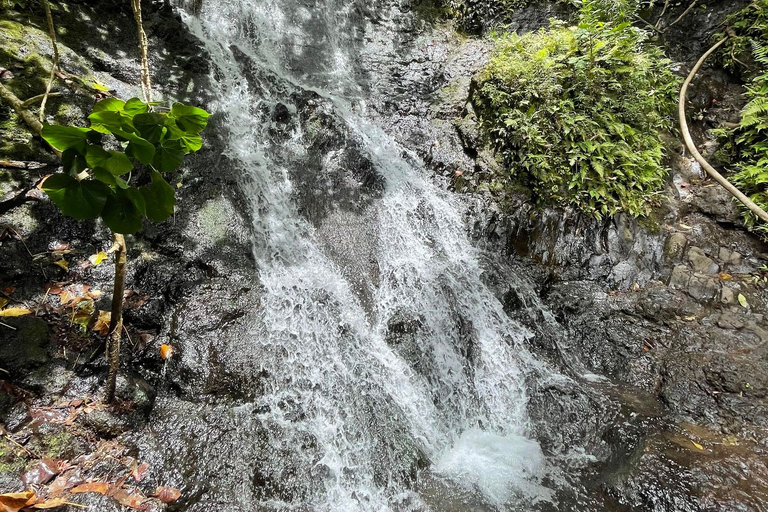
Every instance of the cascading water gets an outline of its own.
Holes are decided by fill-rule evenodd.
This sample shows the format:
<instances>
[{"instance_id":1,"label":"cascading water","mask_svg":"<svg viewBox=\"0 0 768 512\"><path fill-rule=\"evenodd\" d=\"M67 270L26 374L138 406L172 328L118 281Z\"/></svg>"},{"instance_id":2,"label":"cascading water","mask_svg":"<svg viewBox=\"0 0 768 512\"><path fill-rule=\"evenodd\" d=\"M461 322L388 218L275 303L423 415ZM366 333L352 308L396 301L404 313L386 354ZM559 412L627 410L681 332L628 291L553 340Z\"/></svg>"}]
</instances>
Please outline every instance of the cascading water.
<instances>
[{"instance_id":1,"label":"cascading water","mask_svg":"<svg viewBox=\"0 0 768 512\"><path fill-rule=\"evenodd\" d=\"M235 423L235 429L246 430L245 421L259 424L262 440L258 460L246 460L253 451L244 445L239 466L255 465L264 485L280 488L280 492L260 494L244 483L232 510L292 507L313 510L423 510L430 506L412 479L422 468L421 481L430 479L480 494L479 502L490 508L530 503L550 497L539 481L548 470L539 446L531 440L526 410L525 376L537 365L523 345L529 333L510 319L481 279L481 270L452 197L429 182L428 172L381 130L366 120L366 79L355 61L365 27L365 1L224 0L204 3L200 16L184 15L185 22L205 45L213 63L214 111L227 127L227 158L240 168L252 209L254 248L262 289L251 332L243 333L234 350L242 362L264 373L264 390ZM301 145L313 127L297 125L285 137L275 138L272 112L280 109L295 116L298 99L311 93L316 105L343 126L347 144L357 147L384 187L354 214L330 209L327 218L341 217L334 228L307 218L296 204L296 180L306 148ZM344 243L364 243L344 238L344 225L364 224L373 261L351 268L343 256ZM351 164L329 149L318 172ZM334 194L333 184L318 193Z\"/></svg>"}]
</instances>

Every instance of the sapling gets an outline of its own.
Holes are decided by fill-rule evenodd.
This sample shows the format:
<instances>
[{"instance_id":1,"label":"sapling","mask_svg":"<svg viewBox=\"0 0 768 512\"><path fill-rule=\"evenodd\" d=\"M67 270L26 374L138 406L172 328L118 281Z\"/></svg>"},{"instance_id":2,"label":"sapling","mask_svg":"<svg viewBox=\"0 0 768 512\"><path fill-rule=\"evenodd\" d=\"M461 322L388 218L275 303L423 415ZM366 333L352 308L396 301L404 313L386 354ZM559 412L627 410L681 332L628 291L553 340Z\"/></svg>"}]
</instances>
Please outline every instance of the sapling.
<instances>
[{"instance_id":1,"label":"sapling","mask_svg":"<svg viewBox=\"0 0 768 512\"><path fill-rule=\"evenodd\" d=\"M110 322L105 353L110 366L106 386L106 401L113 402L118 369L122 324L122 311L126 266L126 244L124 235L136 233L142 229L144 219L156 222L166 221L173 213L176 203L175 190L163 176L178 170L185 156L201 149L202 141L200 134L207 125L209 114L203 109L178 103L167 109L151 110L155 105L134 98L126 101L108 97L96 103L90 117L91 128L45 124L42 129L42 136L52 147L61 152L62 172L51 175L43 183L42 188L64 214L80 220L100 218L113 233L113 252L117 253Z\"/></svg>"}]
</instances>

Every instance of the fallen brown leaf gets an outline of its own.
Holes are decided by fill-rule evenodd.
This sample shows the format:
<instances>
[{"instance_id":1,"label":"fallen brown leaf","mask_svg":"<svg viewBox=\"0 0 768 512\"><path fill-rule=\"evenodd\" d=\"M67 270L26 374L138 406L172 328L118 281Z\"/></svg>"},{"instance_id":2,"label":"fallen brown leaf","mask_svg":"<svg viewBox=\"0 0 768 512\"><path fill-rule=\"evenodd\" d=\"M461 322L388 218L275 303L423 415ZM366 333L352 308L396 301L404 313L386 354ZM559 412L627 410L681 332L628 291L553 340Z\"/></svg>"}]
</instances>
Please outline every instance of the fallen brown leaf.
<instances>
[{"instance_id":1,"label":"fallen brown leaf","mask_svg":"<svg viewBox=\"0 0 768 512\"><path fill-rule=\"evenodd\" d=\"M93 492L105 495L109 492L110 488L109 484L104 482L88 482L72 489L71 492L74 494L82 493Z\"/></svg>"},{"instance_id":2,"label":"fallen brown leaf","mask_svg":"<svg viewBox=\"0 0 768 512\"><path fill-rule=\"evenodd\" d=\"M33 491L26 491L19 493L9 493L0 495L0 512L17 512L29 504L35 503L36 495Z\"/></svg>"},{"instance_id":3,"label":"fallen brown leaf","mask_svg":"<svg viewBox=\"0 0 768 512\"><path fill-rule=\"evenodd\" d=\"M54 498L39 503L35 503L34 505L26 507L26 509L49 509L61 507L70 503L62 498Z\"/></svg>"},{"instance_id":4,"label":"fallen brown leaf","mask_svg":"<svg viewBox=\"0 0 768 512\"><path fill-rule=\"evenodd\" d=\"M147 498L137 490L130 490L123 488L114 489L114 492L109 495L121 504L128 507L139 510L148 510L148 506L144 504Z\"/></svg>"},{"instance_id":5,"label":"fallen brown leaf","mask_svg":"<svg viewBox=\"0 0 768 512\"><path fill-rule=\"evenodd\" d=\"M177 489L167 486L161 486L156 489L154 496L161 500L164 503L170 503L175 501L179 499L182 493Z\"/></svg>"},{"instance_id":6,"label":"fallen brown leaf","mask_svg":"<svg viewBox=\"0 0 768 512\"><path fill-rule=\"evenodd\" d=\"M95 324L92 329L94 331L104 336L108 335L111 318L111 312L100 310L99 314Z\"/></svg>"},{"instance_id":7,"label":"fallen brown leaf","mask_svg":"<svg viewBox=\"0 0 768 512\"><path fill-rule=\"evenodd\" d=\"M137 483L145 478L150 467L148 463L142 463L132 471L131 475Z\"/></svg>"}]
</instances>

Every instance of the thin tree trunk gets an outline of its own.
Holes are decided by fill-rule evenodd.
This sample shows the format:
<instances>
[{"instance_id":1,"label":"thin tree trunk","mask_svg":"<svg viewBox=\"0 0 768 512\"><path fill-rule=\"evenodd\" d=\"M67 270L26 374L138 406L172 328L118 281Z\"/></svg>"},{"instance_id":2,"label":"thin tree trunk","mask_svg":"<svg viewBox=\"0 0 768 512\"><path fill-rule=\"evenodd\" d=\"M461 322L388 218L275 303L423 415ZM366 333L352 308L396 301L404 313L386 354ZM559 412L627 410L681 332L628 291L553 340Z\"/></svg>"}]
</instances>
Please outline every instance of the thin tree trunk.
<instances>
[{"instance_id":1,"label":"thin tree trunk","mask_svg":"<svg viewBox=\"0 0 768 512\"><path fill-rule=\"evenodd\" d=\"M53 61L49 79L46 86L46 90L43 96L39 114L39 119L42 123L45 118L45 108L55 76L56 71L59 67L59 56L57 44L55 28L48 0L42 0L44 8L51 42L53 50Z\"/></svg>"},{"instance_id":2,"label":"thin tree trunk","mask_svg":"<svg viewBox=\"0 0 768 512\"><path fill-rule=\"evenodd\" d=\"M123 324L122 313L126 271L127 249L124 236L118 233L113 233L114 244L117 248L116 254L115 273L109 333L107 340L106 356L109 366L109 371L106 386L105 398L108 403L113 402L115 397L116 380L119 368L120 347Z\"/></svg>"},{"instance_id":3,"label":"thin tree trunk","mask_svg":"<svg viewBox=\"0 0 768 512\"><path fill-rule=\"evenodd\" d=\"M140 52L141 68L141 78L143 95L146 102L152 102L152 92L148 61L148 40L145 32L143 26L141 7L141 0L131 0L131 3L137 25Z\"/></svg>"}]
</instances>

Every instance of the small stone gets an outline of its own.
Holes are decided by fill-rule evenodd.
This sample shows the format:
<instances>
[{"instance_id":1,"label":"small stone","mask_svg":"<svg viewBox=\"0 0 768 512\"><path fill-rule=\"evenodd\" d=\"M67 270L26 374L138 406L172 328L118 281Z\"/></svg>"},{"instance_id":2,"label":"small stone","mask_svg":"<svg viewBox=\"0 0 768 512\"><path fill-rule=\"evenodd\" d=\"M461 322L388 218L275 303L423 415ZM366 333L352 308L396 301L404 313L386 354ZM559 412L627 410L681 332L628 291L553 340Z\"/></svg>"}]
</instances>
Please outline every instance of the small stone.
<instances>
[{"instance_id":1,"label":"small stone","mask_svg":"<svg viewBox=\"0 0 768 512\"><path fill-rule=\"evenodd\" d=\"M719 284L714 278L698 275L694 275L689 282L687 291L689 295L695 299L700 300L711 300L718 296L719 288Z\"/></svg>"},{"instance_id":2,"label":"small stone","mask_svg":"<svg viewBox=\"0 0 768 512\"><path fill-rule=\"evenodd\" d=\"M736 292L730 288L724 286L721 291L721 296L720 301L724 304L733 304L735 305L738 301Z\"/></svg>"},{"instance_id":3,"label":"small stone","mask_svg":"<svg viewBox=\"0 0 768 512\"><path fill-rule=\"evenodd\" d=\"M736 330L740 329L744 327L744 323L737 315L732 312L726 312L721 314L717 321L717 326L723 329Z\"/></svg>"},{"instance_id":4,"label":"small stone","mask_svg":"<svg viewBox=\"0 0 768 512\"><path fill-rule=\"evenodd\" d=\"M719 266L712 259L707 256L701 248L697 247L691 247L688 252L688 261L692 264L694 271L704 274L717 274L719 271Z\"/></svg>"},{"instance_id":5,"label":"small stone","mask_svg":"<svg viewBox=\"0 0 768 512\"><path fill-rule=\"evenodd\" d=\"M684 234L679 232L671 234L667 240L664 251L665 257L670 260L678 260L682 255L686 245L687 240Z\"/></svg>"},{"instance_id":6,"label":"small stone","mask_svg":"<svg viewBox=\"0 0 768 512\"><path fill-rule=\"evenodd\" d=\"M689 269L684 265L677 265L673 270L670 280L669 285L672 288L679 289L683 289L687 288L691 275Z\"/></svg>"}]
</instances>

